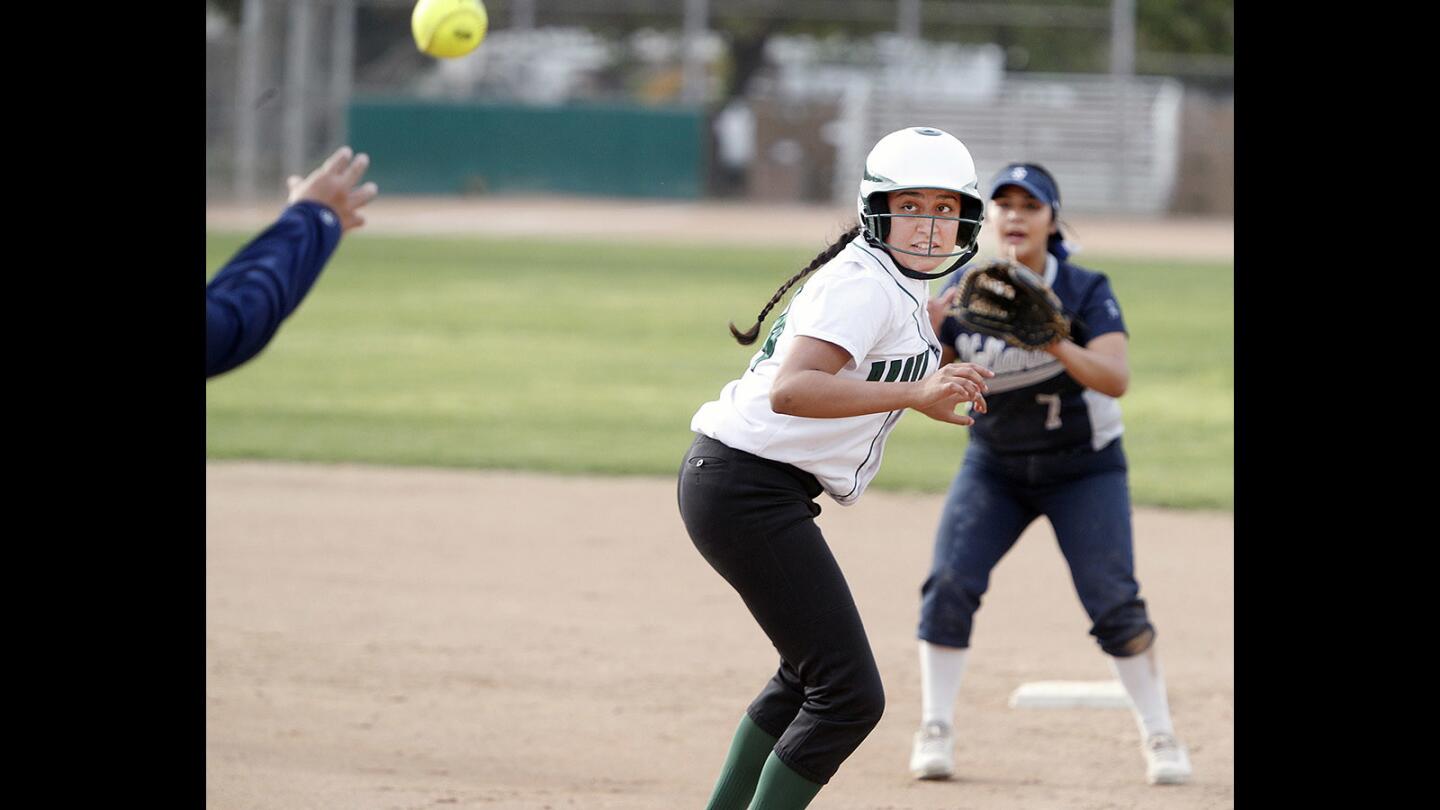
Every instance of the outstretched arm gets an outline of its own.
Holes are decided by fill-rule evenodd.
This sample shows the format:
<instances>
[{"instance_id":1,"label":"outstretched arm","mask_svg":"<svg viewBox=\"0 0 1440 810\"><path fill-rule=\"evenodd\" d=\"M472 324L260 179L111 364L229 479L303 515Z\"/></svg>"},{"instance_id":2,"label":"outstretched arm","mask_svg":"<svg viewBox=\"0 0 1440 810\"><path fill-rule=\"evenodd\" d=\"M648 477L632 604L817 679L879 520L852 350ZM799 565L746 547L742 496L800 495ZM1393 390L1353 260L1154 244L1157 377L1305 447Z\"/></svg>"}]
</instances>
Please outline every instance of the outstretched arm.
<instances>
[{"instance_id":1,"label":"outstretched arm","mask_svg":"<svg viewBox=\"0 0 1440 810\"><path fill-rule=\"evenodd\" d=\"M212 377L241 365L265 347L284 320L300 305L338 244L342 233L365 223L359 209L378 193L374 183L355 186L370 163L366 155L354 156L349 147L342 147L306 178L289 177L290 205L278 220L243 248L206 286L206 378Z\"/></svg>"}]
</instances>

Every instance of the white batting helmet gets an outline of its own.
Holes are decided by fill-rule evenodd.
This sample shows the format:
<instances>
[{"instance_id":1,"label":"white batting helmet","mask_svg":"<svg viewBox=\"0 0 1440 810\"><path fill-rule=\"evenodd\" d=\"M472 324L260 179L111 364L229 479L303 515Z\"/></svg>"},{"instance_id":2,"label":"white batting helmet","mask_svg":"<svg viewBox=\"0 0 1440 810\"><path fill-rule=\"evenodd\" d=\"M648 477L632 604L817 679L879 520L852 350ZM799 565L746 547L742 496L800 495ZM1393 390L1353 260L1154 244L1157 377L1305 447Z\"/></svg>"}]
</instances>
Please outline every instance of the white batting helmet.
<instances>
[{"instance_id":1,"label":"white batting helmet","mask_svg":"<svg viewBox=\"0 0 1440 810\"><path fill-rule=\"evenodd\" d=\"M921 256L946 256L954 259L937 272L923 273L909 269L897 262L897 268L907 276L922 279L940 278L962 265L978 252L978 240L986 204L978 189L978 178L972 157L962 142L946 132L930 127L910 127L885 135L873 148L866 159L858 200L859 215L867 241L882 249ZM891 218L896 216L950 220L959 222L955 252L944 254L920 253L885 244ZM935 188L956 192L962 202L958 218L889 213L886 194L893 191Z\"/></svg>"}]
</instances>

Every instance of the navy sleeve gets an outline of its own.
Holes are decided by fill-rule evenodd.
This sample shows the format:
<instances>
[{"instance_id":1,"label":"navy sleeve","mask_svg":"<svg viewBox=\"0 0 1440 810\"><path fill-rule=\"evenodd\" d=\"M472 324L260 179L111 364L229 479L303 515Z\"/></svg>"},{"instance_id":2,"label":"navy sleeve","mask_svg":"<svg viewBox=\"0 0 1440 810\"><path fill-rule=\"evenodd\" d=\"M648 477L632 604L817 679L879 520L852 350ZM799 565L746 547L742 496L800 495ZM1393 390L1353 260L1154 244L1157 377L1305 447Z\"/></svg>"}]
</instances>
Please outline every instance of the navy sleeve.
<instances>
[{"instance_id":1,"label":"navy sleeve","mask_svg":"<svg viewBox=\"0 0 1440 810\"><path fill-rule=\"evenodd\" d=\"M305 200L286 209L278 220L235 255L206 286L206 378L210 378L239 366L262 350L282 323L300 304L339 243L342 230L339 220L327 206Z\"/></svg>"},{"instance_id":2,"label":"navy sleeve","mask_svg":"<svg viewBox=\"0 0 1440 810\"><path fill-rule=\"evenodd\" d=\"M1117 301L1114 295L1107 277L1098 273L1098 279L1085 298L1079 315L1086 327L1085 342L1101 335L1114 332L1128 333Z\"/></svg>"},{"instance_id":3,"label":"navy sleeve","mask_svg":"<svg viewBox=\"0 0 1440 810\"><path fill-rule=\"evenodd\" d=\"M943 349L945 347L954 348L954 343L959 334L959 324L957 320L954 316L947 315L942 319L940 333L937 337Z\"/></svg>"},{"instance_id":4,"label":"navy sleeve","mask_svg":"<svg viewBox=\"0 0 1440 810\"><path fill-rule=\"evenodd\" d=\"M958 320L954 316L946 315L942 320L938 338L942 347L949 347L954 348L954 342L959 335L960 327ZM964 269L962 268L951 275L936 294L936 298L942 297L949 290L958 286L960 278L964 275Z\"/></svg>"}]
</instances>

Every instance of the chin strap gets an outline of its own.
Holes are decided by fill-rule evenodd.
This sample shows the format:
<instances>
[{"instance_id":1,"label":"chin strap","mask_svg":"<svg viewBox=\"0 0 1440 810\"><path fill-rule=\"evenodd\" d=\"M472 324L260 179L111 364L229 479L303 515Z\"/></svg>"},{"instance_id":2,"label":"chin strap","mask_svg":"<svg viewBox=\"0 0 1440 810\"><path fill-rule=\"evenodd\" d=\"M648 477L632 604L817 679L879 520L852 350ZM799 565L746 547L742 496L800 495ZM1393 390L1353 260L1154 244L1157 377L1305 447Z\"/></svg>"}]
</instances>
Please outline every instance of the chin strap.
<instances>
[{"instance_id":1,"label":"chin strap","mask_svg":"<svg viewBox=\"0 0 1440 810\"><path fill-rule=\"evenodd\" d=\"M898 270L907 277L919 280L934 280L942 278L957 270L972 258L978 251L978 246L955 257L951 264L945 269L938 272L926 273L913 270L905 266L897 255L889 250L887 246L879 246L889 255Z\"/></svg>"},{"instance_id":2,"label":"chin strap","mask_svg":"<svg viewBox=\"0 0 1440 810\"><path fill-rule=\"evenodd\" d=\"M942 278L957 270L978 253L978 244L969 250L954 257L954 261L946 269L932 273L925 273L913 270L905 266L895 252L891 251L887 244L875 238L868 228L862 228L862 235L867 244L881 250L891 258L892 262L901 273L907 277L919 280L934 280Z\"/></svg>"}]
</instances>

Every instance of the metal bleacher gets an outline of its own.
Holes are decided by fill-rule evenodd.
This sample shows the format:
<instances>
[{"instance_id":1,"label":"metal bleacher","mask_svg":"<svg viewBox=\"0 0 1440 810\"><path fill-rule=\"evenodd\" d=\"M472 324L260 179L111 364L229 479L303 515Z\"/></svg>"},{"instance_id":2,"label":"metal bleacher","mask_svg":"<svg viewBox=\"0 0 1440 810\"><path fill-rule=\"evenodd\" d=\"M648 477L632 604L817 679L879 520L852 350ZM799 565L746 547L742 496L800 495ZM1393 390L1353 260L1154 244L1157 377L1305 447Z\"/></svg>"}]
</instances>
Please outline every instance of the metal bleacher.
<instances>
[{"instance_id":1,"label":"metal bleacher","mask_svg":"<svg viewBox=\"0 0 1440 810\"><path fill-rule=\"evenodd\" d=\"M972 152L983 184L1007 162L1021 160L1042 163L1059 178L1067 211L1157 215L1167 210L1175 183L1178 163L1181 86L1169 78L1031 74L1004 76L985 97L933 88L903 93L879 92L876 83L845 94L841 108L846 142L838 144L835 198L839 203L853 197L853 169L863 162L864 150L888 132L910 125L935 126L959 137Z\"/></svg>"}]
</instances>

